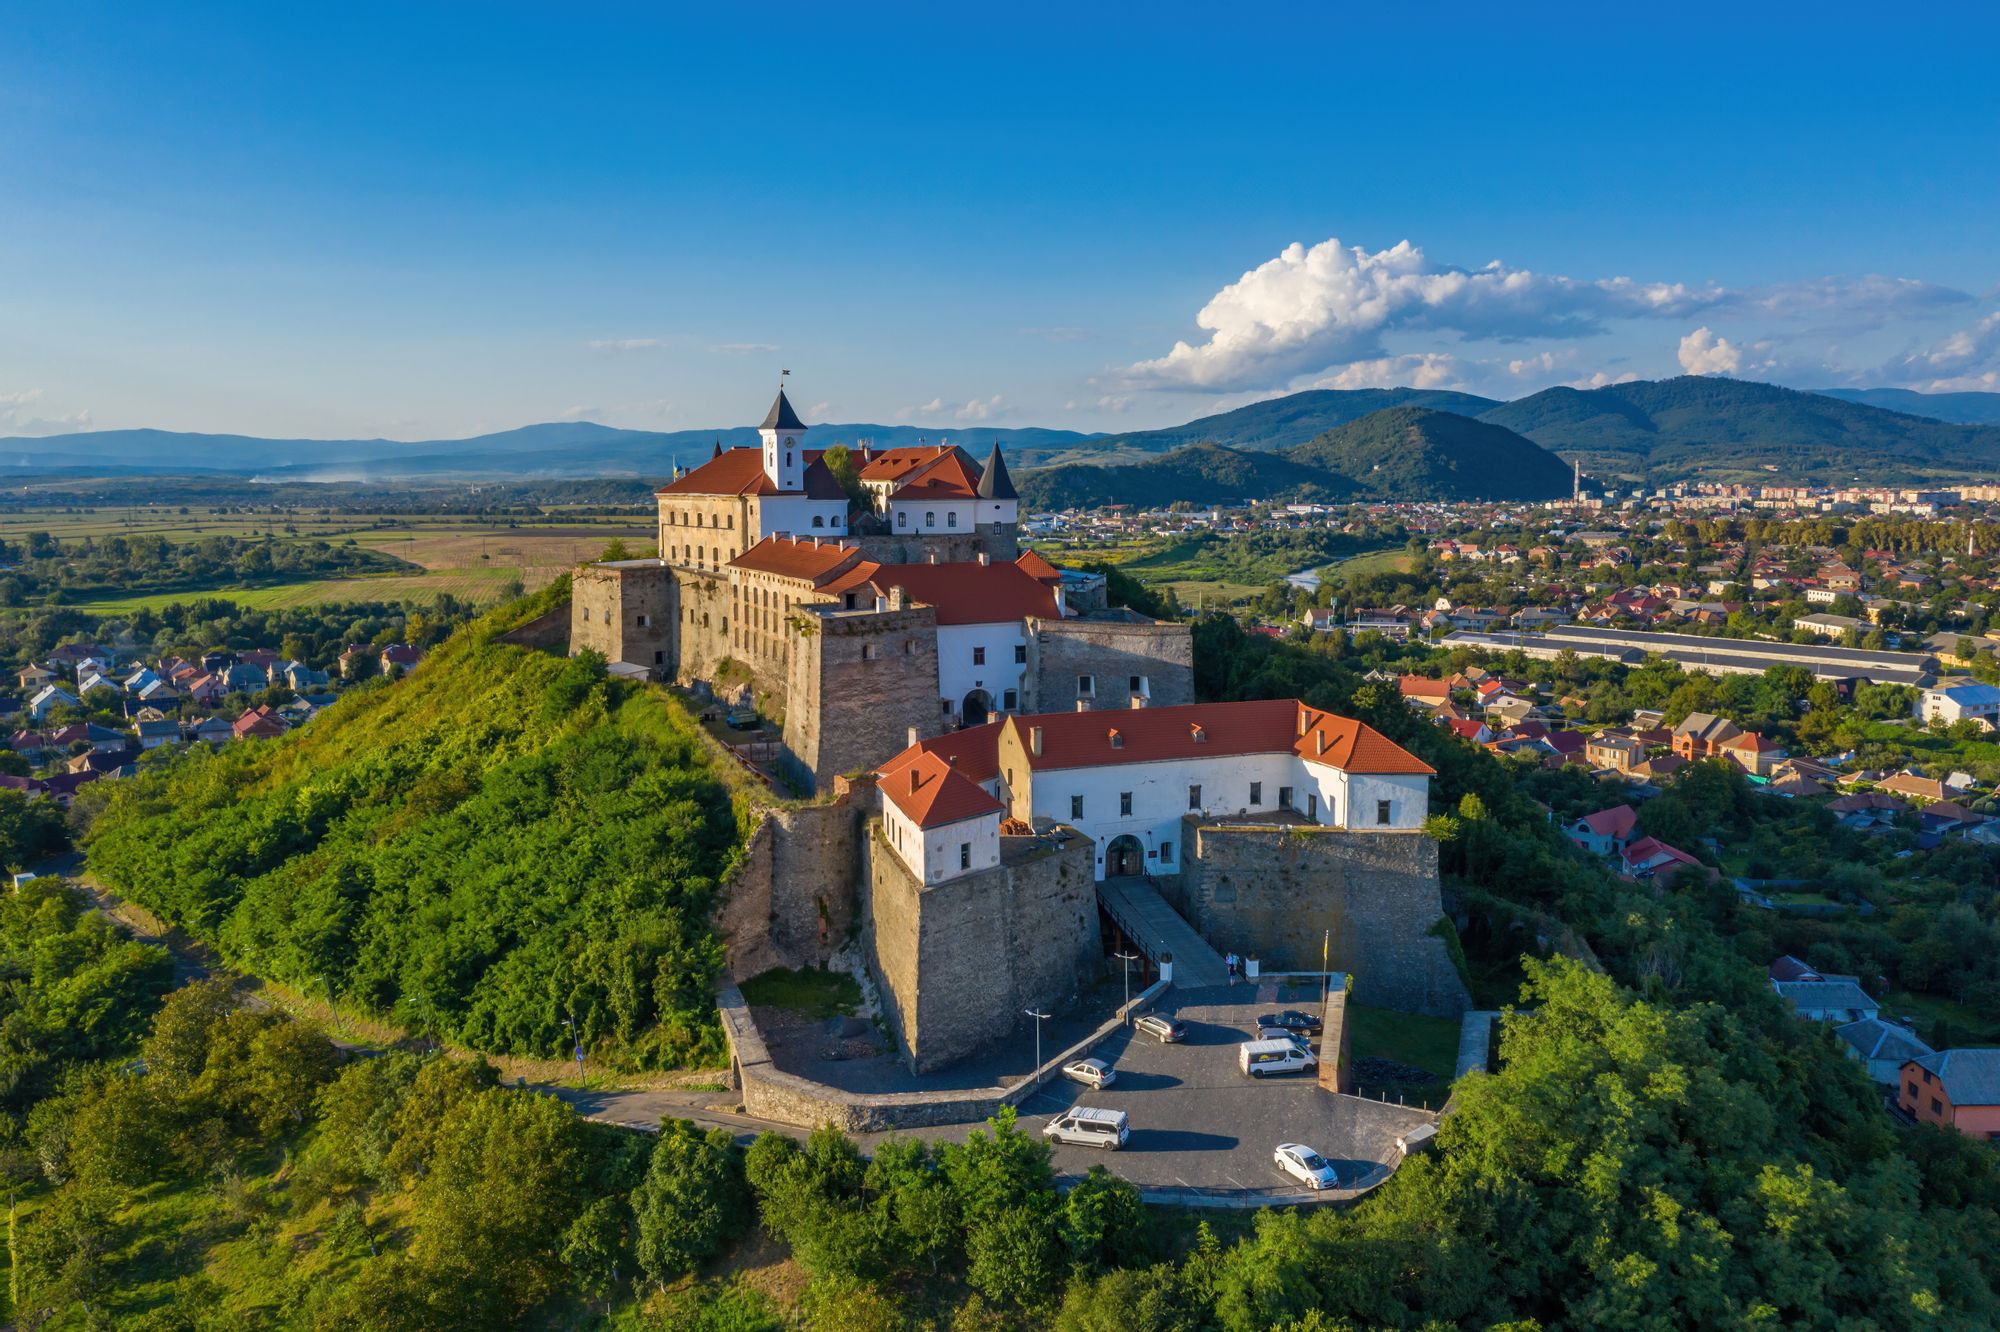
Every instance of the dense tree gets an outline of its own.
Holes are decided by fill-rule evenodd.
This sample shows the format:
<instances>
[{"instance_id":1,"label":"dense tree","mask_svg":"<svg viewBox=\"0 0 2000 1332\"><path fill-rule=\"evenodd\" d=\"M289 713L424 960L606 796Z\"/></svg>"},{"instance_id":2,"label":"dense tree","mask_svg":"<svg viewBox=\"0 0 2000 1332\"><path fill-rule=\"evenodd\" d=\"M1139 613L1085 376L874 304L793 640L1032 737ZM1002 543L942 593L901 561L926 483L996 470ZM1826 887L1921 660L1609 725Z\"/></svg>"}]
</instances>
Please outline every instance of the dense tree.
<instances>
[{"instance_id":1,"label":"dense tree","mask_svg":"<svg viewBox=\"0 0 2000 1332\"><path fill-rule=\"evenodd\" d=\"M748 1210L742 1164L730 1133L720 1128L702 1134L684 1120L663 1119L645 1178L631 1198L631 1209L636 1221L637 1257L641 1271L661 1287L689 1271L716 1252L743 1224Z\"/></svg>"}]
</instances>

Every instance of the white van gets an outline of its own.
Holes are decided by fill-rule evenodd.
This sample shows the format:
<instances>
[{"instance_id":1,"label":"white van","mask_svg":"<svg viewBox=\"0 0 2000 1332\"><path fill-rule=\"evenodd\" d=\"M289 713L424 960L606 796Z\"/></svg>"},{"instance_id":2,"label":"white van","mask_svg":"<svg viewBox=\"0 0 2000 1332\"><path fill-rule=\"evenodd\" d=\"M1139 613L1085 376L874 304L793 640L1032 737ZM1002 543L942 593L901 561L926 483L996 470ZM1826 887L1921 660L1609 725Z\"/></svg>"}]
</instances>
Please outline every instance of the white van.
<instances>
[{"instance_id":1,"label":"white van","mask_svg":"<svg viewBox=\"0 0 2000 1332\"><path fill-rule=\"evenodd\" d=\"M1099 1147L1114 1151L1123 1146L1129 1137L1129 1115L1121 1110L1076 1106L1054 1118L1043 1130L1044 1136L1064 1144Z\"/></svg>"},{"instance_id":2,"label":"white van","mask_svg":"<svg viewBox=\"0 0 2000 1332\"><path fill-rule=\"evenodd\" d=\"M1291 1039L1265 1039L1241 1043L1239 1047L1239 1068L1244 1074L1253 1077L1308 1071L1317 1068L1317 1057Z\"/></svg>"}]
</instances>

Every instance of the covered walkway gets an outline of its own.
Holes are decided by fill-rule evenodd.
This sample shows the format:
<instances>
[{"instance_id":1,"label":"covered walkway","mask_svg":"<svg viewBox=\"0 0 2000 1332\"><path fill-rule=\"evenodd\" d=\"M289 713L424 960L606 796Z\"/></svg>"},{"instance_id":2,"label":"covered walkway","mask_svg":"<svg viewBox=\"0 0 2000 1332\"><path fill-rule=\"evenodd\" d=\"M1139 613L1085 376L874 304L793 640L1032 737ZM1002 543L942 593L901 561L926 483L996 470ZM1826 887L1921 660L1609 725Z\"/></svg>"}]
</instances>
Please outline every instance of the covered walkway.
<instances>
[{"instance_id":1,"label":"covered walkway","mask_svg":"<svg viewBox=\"0 0 2000 1332\"><path fill-rule=\"evenodd\" d=\"M1173 984L1182 989L1227 986L1228 978L1224 961L1142 876L1108 877L1097 885L1101 905L1140 952L1156 963L1163 952L1171 955L1174 969Z\"/></svg>"}]
</instances>

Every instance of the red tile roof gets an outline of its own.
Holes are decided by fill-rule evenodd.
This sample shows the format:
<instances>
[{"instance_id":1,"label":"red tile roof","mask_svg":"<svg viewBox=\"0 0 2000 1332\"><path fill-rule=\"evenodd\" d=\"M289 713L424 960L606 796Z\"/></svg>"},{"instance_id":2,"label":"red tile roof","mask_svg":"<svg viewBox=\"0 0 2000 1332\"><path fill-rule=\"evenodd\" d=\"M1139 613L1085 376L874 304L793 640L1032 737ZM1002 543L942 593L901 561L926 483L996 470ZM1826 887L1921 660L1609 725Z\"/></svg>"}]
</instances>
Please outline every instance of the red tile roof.
<instances>
[{"instance_id":1,"label":"red tile roof","mask_svg":"<svg viewBox=\"0 0 2000 1332\"><path fill-rule=\"evenodd\" d=\"M1061 574L1059 570L1043 557L1033 550L1029 550L1022 553L1016 561L1016 565L1038 581L1051 584L1060 582Z\"/></svg>"},{"instance_id":2,"label":"red tile roof","mask_svg":"<svg viewBox=\"0 0 2000 1332\"><path fill-rule=\"evenodd\" d=\"M753 447L731 448L658 490L660 495L749 495L762 496L795 492L781 492L763 470L762 449ZM801 450L804 461L804 493L809 498L823 500L845 500L846 493L822 461L822 450Z\"/></svg>"},{"instance_id":3,"label":"red tile roof","mask_svg":"<svg viewBox=\"0 0 2000 1332\"><path fill-rule=\"evenodd\" d=\"M935 755L972 781L981 783L993 780L999 776L998 742L1001 726L996 718L985 725L952 732L917 743L888 760L877 771L885 777L925 753Z\"/></svg>"},{"instance_id":4,"label":"red tile roof","mask_svg":"<svg viewBox=\"0 0 2000 1332\"><path fill-rule=\"evenodd\" d=\"M1398 682L1400 695L1405 698L1418 698L1441 699L1447 698L1451 691L1449 682L1415 675L1407 675L1400 676Z\"/></svg>"},{"instance_id":5,"label":"red tile roof","mask_svg":"<svg viewBox=\"0 0 2000 1332\"><path fill-rule=\"evenodd\" d=\"M1014 564L957 563L881 565L863 561L821 589L834 595L869 584L885 592L900 586L912 600L936 608L939 625L998 623L1033 616L1061 618L1054 591Z\"/></svg>"},{"instance_id":6,"label":"red tile roof","mask_svg":"<svg viewBox=\"0 0 2000 1332\"><path fill-rule=\"evenodd\" d=\"M1003 806L970 778L959 772L935 753L920 751L891 771L885 771L879 786L884 796L920 828L933 828L1001 812Z\"/></svg>"},{"instance_id":7,"label":"red tile roof","mask_svg":"<svg viewBox=\"0 0 2000 1332\"><path fill-rule=\"evenodd\" d=\"M871 453L857 474L863 482L891 482L898 481L936 461L939 457L954 450L954 446L947 445L898 447Z\"/></svg>"},{"instance_id":8,"label":"red tile roof","mask_svg":"<svg viewBox=\"0 0 2000 1332\"><path fill-rule=\"evenodd\" d=\"M1357 721L1309 708L1294 700L1263 700L1110 711L1054 713L1010 717L1002 724L1016 728L1034 769L1058 769L1290 751L1310 761L1354 772L1429 776L1434 770L1374 730ZM1042 754L1035 758L1030 739L1034 727L1042 730Z\"/></svg>"},{"instance_id":9,"label":"red tile roof","mask_svg":"<svg viewBox=\"0 0 2000 1332\"><path fill-rule=\"evenodd\" d=\"M925 467L912 473L892 493L892 498L898 500L969 500L977 498L978 473L956 450L952 450Z\"/></svg>"},{"instance_id":10,"label":"red tile roof","mask_svg":"<svg viewBox=\"0 0 2000 1332\"><path fill-rule=\"evenodd\" d=\"M858 548L838 540L780 537L767 537L728 563L732 567L808 581L816 585L828 580L861 561Z\"/></svg>"},{"instance_id":11,"label":"red tile roof","mask_svg":"<svg viewBox=\"0 0 2000 1332\"><path fill-rule=\"evenodd\" d=\"M1636 829L1636 813L1628 803L1583 816L1580 822L1595 835L1616 838L1627 838Z\"/></svg>"}]
</instances>

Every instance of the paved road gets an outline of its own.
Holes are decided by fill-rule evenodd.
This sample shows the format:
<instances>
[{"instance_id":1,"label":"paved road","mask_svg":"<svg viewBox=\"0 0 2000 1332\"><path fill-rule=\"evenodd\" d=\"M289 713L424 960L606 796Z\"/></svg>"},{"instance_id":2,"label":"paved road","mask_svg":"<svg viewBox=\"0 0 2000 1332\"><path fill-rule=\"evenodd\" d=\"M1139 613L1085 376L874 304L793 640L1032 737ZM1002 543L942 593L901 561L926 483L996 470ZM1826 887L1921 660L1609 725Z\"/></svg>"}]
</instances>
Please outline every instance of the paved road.
<instances>
[{"instance_id":1,"label":"paved road","mask_svg":"<svg viewBox=\"0 0 2000 1332\"><path fill-rule=\"evenodd\" d=\"M1117 1071L1112 1087L1096 1091L1062 1080L1039 1091L1021 1108L1020 1127L1035 1133L1076 1101L1128 1111L1132 1140L1116 1154L1058 1144L1052 1156L1059 1178L1073 1181L1099 1163L1138 1186L1148 1202L1233 1206L1345 1199L1380 1183L1395 1168L1395 1136L1434 1117L1414 1109L1330 1094L1309 1077L1251 1081L1236 1069L1235 1046L1254 1033L1255 1014L1275 1006L1275 987L1219 982L1208 988L1167 991L1165 1009L1189 1022L1189 1040L1172 1046L1128 1034L1115 1035L1095 1052ZM594 1120L651 1133L665 1116L728 1129L744 1142L767 1129L803 1139L809 1131L736 1113L736 1093L683 1090L586 1090L557 1083L516 1079L516 1085L554 1095ZM175 959L178 980L229 973L204 949L176 931L154 932L102 885L82 884L101 910L127 932L166 948ZM1334 1162L1346 1187L1315 1195L1287 1181L1271 1163L1278 1142L1304 1142ZM934 1141L960 1141L982 1124L959 1124L898 1133ZM864 1154L889 1134L852 1135ZM74 876L81 866L73 862L63 867Z\"/></svg>"}]
</instances>

